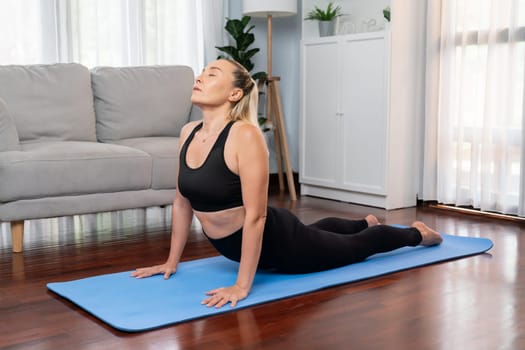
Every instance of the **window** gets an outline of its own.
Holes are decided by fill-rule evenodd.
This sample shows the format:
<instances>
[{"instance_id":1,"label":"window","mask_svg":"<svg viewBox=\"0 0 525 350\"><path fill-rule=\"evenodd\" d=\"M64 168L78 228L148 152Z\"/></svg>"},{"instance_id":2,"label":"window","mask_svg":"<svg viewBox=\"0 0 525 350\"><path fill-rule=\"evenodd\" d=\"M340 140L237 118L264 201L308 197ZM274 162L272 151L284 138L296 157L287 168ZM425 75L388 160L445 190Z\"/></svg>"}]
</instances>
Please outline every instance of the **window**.
<instances>
[{"instance_id":1,"label":"window","mask_svg":"<svg viewBox=\"0 0 525 350\"><path fill-rule=\"evenodd\" d=\"M519 206L521 189L524 180L521 161L524 147L522 130L524 115L525 71L525 0L444 0L442 10L442 39L438 140L438 201L448 204L470 205L483 210L515 214L520 212Z\"/></svg>"},{"instance_id":2,"label":"window","mask_svg":"<svg viewBox=\"0 0 525 350\"><path fill-rule=\"evenodd\" d=\"M213 5L203 0L33 0L3 0L0 4L0 30L7 34L0 43L0 64L30 64L64 62L78 62L89 67L101 65L118 66L156 64L182 64L191 66L196 71L200 71L204 65L204 53L223 43L217 42L205 42L203 32L205 24L208 36L216 38L215 32L221 32L224 20L221 1L214 1ZM205 13L213 18L204 18Z\"/></svg>"}]
</instances>

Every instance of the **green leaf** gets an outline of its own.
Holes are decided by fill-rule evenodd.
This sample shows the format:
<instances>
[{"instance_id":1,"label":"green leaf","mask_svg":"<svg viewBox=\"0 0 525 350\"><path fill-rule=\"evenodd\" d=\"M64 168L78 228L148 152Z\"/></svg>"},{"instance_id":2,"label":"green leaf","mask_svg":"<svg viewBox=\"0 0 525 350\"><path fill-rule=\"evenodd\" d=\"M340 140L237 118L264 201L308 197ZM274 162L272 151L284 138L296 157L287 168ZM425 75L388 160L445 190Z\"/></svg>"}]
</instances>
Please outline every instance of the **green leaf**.
<instances>
[{"instance_id":1,"label":"green leaf","mask_svg":"<svg viewBox=\"0 0 525 350\"><path fill-rule=\"evenodd\" d=\"M255 48L245 52L243 56L245 59L249 59L253 57L256 53L260 51L260 49L259 48Z\"/></svg>"},{"instance_id":2,"label":"green leaf","mask_svg":"<svg viewBox=\"0 0 525 350\"><path fill-rule=\"evenodd\" d=\"M242 26L243 26L242 28L244 29L251 19L251 17L249 16L243 16L241 20Z\"/></svg>"},{"instance_id":3,"label":"green leaf","mask_svg":"<svg viewBox=\"0 0 525 350\"><path fill-rule=\"evenodd\" d=\"M237 48L236 48L232 46L226 46L222 47L215 47L219 50L226 53L227 54L232 57L237 56L238 56L238 52Z\"/></svg>"},{"instance_id":4,"label":"green leaf","mask_svg":"<svg viewBox=\"0 0 525 350\"><path fill-rule=\"evenodd\" d=\"M385 7L387 8L383 9L383 14L385 19L389 22L390 22L391 18L391 12L390 7Z\"/></svg>"},{"instance_id":5,"label":"green leaf","mask_svg":"<svg viewBox=\"0 0 525 350\"><path fill-rule=\"evenodd\" d=\"M239 36L237 42L237 46L238 50L243 51L244 51L255 41L255 37L254 34L251 33L250 33Z\"/></svg>"},{"instance_id":6,"label":"green leaf","mask_svg":"<svg viewBox=\"0 0 525 350\"><path fill-rule=\"evenodd\" d=\"M245 32L248 33L253 29L255 28L255 25L252 25L252 26L248 28Z\"/></svg>"},{"instance_id":7,"label":"green leaf","mask_svg":"<svg viewBox=\"0 0 525 350\"><path fill-rule=\"evenodd\" d=\"M257 81L257 80L261 79L266 78L267 75L266 72L261 71L259 72L258 72L252 75L252 78Z\"/></svg>"},{"instance_id":8,"label":"green leaf","mask_svg":"<svg viewBox=\"0 0 525 350\"><path fill-rule=\"evenodd\" d=\"M254 63L249 60L241 60L244 62L240 62L247 70L248 72L252 70L254 67Z\"/></svg>"},{"instance_id":9,"label":"green leaf","mask_svg":"<svg viewBox=\"0 0 525 350\"><path fill-rule=\"evenodd\" d=\"M234 38L235 38L242 34L243 32L244 26L241 21L237 19L233 19L228 21L225 28L230 35Z\"/></svg>"}]
</instances>

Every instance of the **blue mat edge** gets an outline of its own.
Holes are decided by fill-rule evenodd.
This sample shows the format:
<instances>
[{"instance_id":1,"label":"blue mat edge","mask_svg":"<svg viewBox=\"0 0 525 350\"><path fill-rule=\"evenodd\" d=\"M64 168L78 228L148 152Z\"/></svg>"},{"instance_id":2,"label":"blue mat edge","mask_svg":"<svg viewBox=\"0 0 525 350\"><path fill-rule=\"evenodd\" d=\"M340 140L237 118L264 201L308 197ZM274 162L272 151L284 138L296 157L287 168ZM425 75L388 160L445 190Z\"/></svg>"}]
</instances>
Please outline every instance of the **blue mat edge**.
<instances>
[{"instance_id":1,"label":"blue mat edge","mask_svg":"<svg viewBox=\"0 0 525 350\"><path fill-rule=\"evenodd\" d=\"M481 250L458 255L444 259L437 259L417 265L388 271L371 275L365 277L322 286L304 291L299 292L295 292L276 298L249 303L242 305L242 302L233 309L227 305L219 309L210 308L211 313L198 315L194 317L189 317L184 319L149 327L131 328L123 327L110 321L105 318L95 314L61 293L53 287L72 281L56 282L47 283L47 289L81 309L90 315L117 330L129 333L135 333L153 330L195 320L231 312L272 302L274 302L330 288L367 280L384 276L399 272L427 266L439 263L452 261L467 257L483 254L493 248L494 244L490 239L479 237L455 236L460 237L473 238L486 241L487 245ZM221 256L215 256L206 258L198 259L183 262L180 264L189 263L193 263L197 261L205 261L209 260L226 259ZM110 273L106 275L128 273L132 271L124 271L122 272ZM92 278L96 276L81 278L76 280ZM450 235L443 234L445 237ZM392 225L401 227L401 225Z\"/></svg>"}]
</instances>

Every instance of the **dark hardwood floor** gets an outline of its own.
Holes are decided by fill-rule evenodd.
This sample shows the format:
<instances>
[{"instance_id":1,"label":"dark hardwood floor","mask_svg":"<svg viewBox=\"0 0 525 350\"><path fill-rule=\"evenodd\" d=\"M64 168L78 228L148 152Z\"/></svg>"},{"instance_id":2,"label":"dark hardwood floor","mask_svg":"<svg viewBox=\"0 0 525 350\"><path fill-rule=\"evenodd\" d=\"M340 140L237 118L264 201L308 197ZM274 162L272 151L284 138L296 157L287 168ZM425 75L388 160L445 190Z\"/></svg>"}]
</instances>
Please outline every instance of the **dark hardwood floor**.
<instances>
[{"instance_id":1,"label":"dark hardwood floor","mask_svg":"<svg viewBox=\"0 0 525 350\"><path fill-rule=\"evenodd\" d=\"M46 290L46 283L130 270L136 267L162 262L168 253L170 211L158 208L35 221L26 226L24 254L11 254L10 239L4 227L0 235L0 349L332 349L525 349L525 258L522 253L525 245L525 224L463 214L425 207L389 211L302 196L294 205L281 196L271 195L270 205L290 208L305 222L309 223L326 216L361 217L373 212L384 224L409 224L415 220L422 220L441 231L451 234L491 238L495 245L489 253L414 269L228 313L141 333L127 334L115 330ZM183 259L187 260L217 255L195 223Z\"/></svg>"}]
</instances>

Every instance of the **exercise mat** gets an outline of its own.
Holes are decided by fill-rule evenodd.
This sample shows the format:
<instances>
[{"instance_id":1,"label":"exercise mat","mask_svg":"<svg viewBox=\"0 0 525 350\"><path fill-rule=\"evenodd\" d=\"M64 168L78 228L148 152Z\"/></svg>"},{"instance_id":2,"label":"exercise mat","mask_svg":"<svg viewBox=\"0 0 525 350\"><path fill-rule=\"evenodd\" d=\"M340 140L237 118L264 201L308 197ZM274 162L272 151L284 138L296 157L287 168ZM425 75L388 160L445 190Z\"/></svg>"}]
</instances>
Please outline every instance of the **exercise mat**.
<instances>
[{"instance_id":1,"label":"exercise mat","mask_svg":"<svg viewBox=\"0 0 525 350\"><path fill-rule=\"evenodd\" d=\"M161 275L140 279L130 277L130 271L96 276L71 281L51 283L47 284L48 289L77 305L102 321L119 330L127 332L143 331L221 313L234 311L247 307L311 292L329 287L371 278L399 271L485 252L494 245L490 239L447 235L443 233L443 242L440 246L424 247L405 247L386 253L377 254L362 262L331 270L315 273L292 275L261 270L257 272L251 292L247 298L239 302L235 308L231 308L229 304L219 309L206 307L200 303L206 297L205 292L221 287L234 285L239 265L221 256L179 263L177 272L165 281Z\"/></svg>"}]
</instances>

